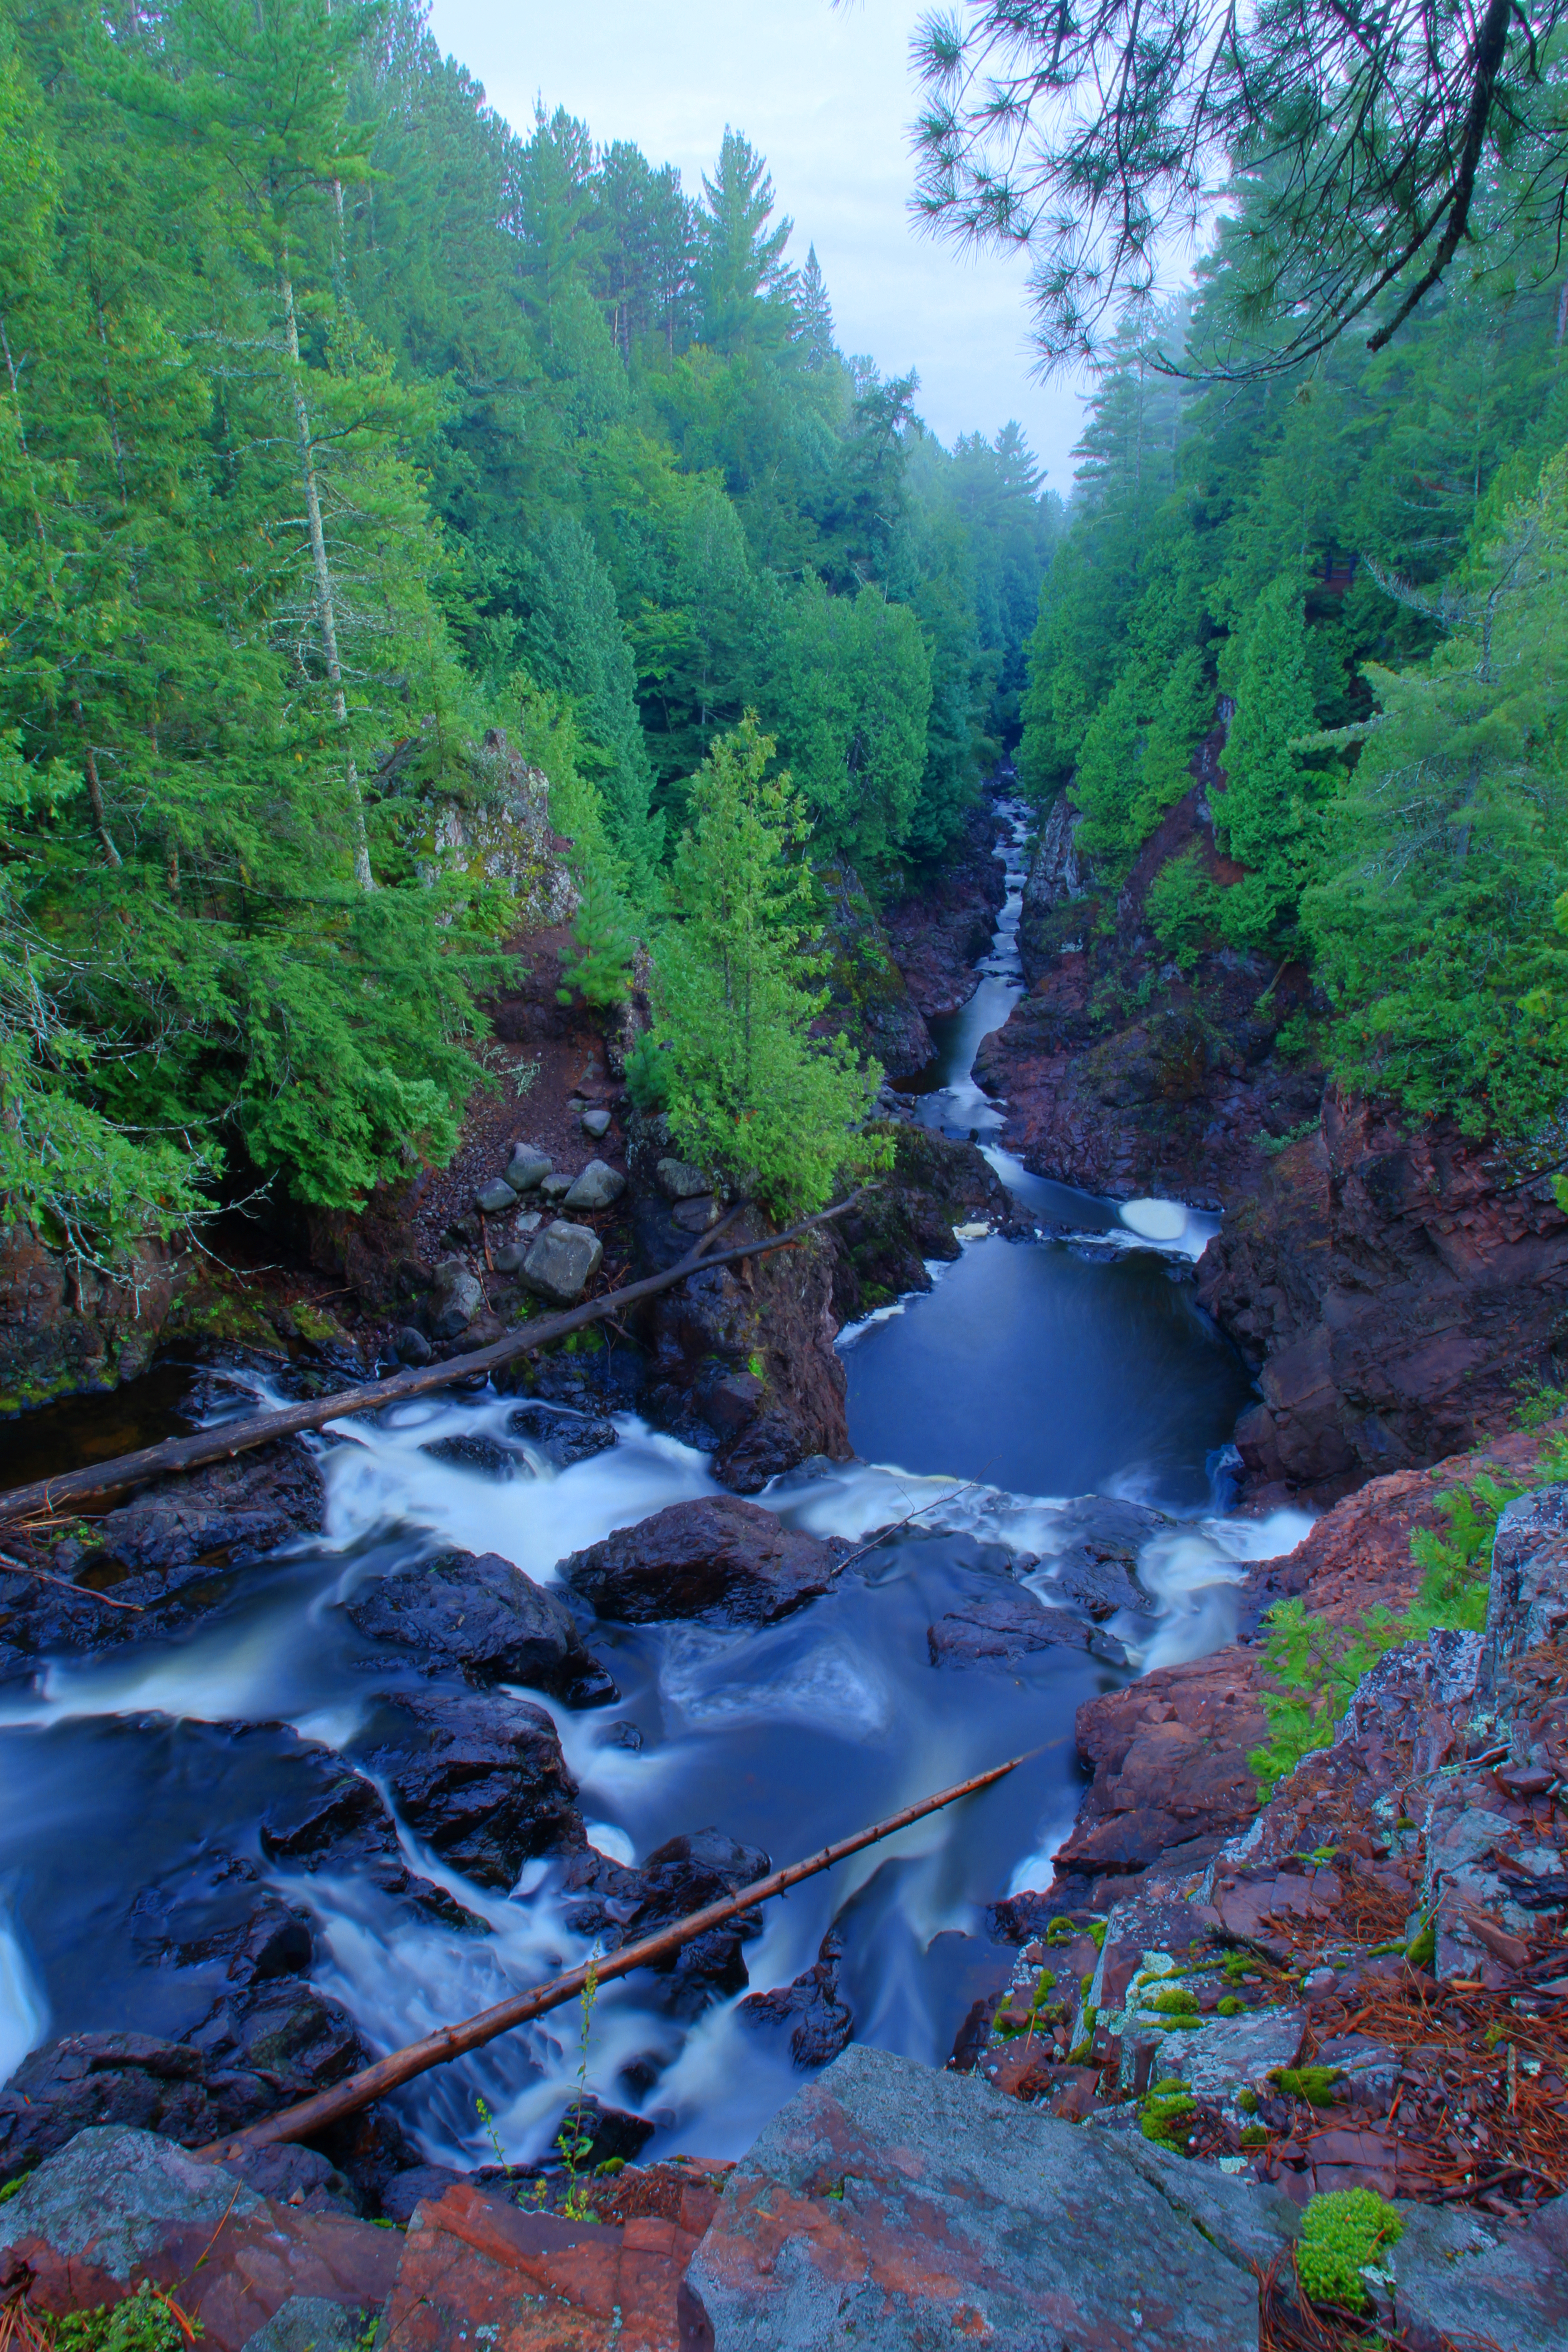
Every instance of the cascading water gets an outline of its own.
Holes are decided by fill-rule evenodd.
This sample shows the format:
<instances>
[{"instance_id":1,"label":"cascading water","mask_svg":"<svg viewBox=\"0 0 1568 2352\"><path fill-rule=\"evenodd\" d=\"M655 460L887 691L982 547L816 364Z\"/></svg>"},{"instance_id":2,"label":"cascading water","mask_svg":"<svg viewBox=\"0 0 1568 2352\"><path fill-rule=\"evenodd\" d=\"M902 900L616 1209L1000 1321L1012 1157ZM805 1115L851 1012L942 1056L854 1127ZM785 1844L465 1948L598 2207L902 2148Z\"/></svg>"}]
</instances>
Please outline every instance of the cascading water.
<instances>
[{"instance_id":1,"label":"cascading water","mask_svg":"<svg viewBox=\"0 0 1568 2352\"><path fill-rule=\"evenodd\" d=\"M1075 1707L1126 1674L1075 1649L1047 1649L1001 1669L932 1667L927 1627L1019 1570L1045 1600L1075 1525L1060 1499L1093 1492L1157 1506L1173 1517L1143 1549L1140 1574L1159 1612L1110 1621L1136 1666L1198 1654L1226 1638L1240 1563L1289 1548L1308 1524L1297 1514L1254 1522L1220 1517L1215 1475L1247 1381L1192 1298L1189 1265L1215 1223L1168 1202L1113 1206L1029 1176L992 1143L992 1163L1053 1237L1021 1243L973 1235L931 1290L843 1334L856 1463L796 1472L760 1498L796 1527L853 1538L918 1513L910 1529L854 1563L829 1595L763 1629L603 1625L589 1636L623 1693L618 1706L576 1714L527 1691L555 1720L593 1843L623 1862L709 1822L786 1861L1019 1750L1044 1749L1026 1769L953 1813L932 1818L773 1904L746 1958L752 1989L785 1983L812 1962L831 1923L845 1933L840 1982L860 2039L940 2063L972 1999L995 1979L983 1910L999 1894L1045 1883L1080 1794L1071 1740ZM433 1682L387 1666L343 1612L360 1586L437 1549L496 1550L546 1584L562 1557L670 1503L715 1491L702 1455L622 1414L616 1448L563 1471L514 1437L511 1479L437 1459L425 1448L451 1434L503 1437L510 1401L489 1395L440 1398L347 1423L323 1452L328 1530L235 1577L222 1605L186 1640L47 1663L35 1693L0 1695L0 1767L12 1799L0 1823L0 2077L44 2037L95 2027L184 2033L223 1987L200 1957L239 1877L258 1868L317 1922L316 1983L344 2000L372 2043L391 2047L583 1957L552 1863L531 1863L508 1895L479 1890L405 1832L407 1862L489 1924L486 1937L419 1923L364 1878L294 1875L260 1860L256 1833L296 1733L342 1750L379 1692ZM680 2022L637 1977L604 1990L593 2019L588 2082L606 2104L638 2108L659 2126L649 2149L735 2155L797 2084L784 2034L742 2023L731 2000ZM513 2158L538 2156L555 2128L576 2067L571 2024L545 2020L402 2094L402 2114L434 2158L472 2165L489 2154L478 2098ZM952 1132L995 1136L1001 1118L970 1076L976 1046L1016 1001L1023 824L1014 814L1007 900L974 997L938 1029L940 1059L919 1115Z\"/></svg>"}]
</instances>

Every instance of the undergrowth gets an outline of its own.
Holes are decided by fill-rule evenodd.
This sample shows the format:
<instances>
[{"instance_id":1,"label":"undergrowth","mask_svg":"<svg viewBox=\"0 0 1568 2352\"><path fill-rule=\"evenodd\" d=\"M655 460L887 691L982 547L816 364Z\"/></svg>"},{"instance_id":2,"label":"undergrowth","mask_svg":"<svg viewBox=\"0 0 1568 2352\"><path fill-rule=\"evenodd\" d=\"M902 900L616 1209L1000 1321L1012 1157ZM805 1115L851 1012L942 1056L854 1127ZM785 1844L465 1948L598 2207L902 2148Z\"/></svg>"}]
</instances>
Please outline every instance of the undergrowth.
<instances>
[{"instance_id":1,"label":"undergrowth","mask_svg":"<svg viewBox=\"0 0 1568 2352\"><path fill-rule=\"evenodd\" d=\"M1262 1801L1311 1752L1328 1746L1361 1678L1388 1650L1439 1629L1481 1632L1485 1626L1491 1542L1502 1510L1531 1486L1568 1478L1568 1432L1552 1438L1528 1482L1501 1481L1486 1473L1435 1496L1436 1506L1447 1521L1447 1529L1419 1528L1411 1537L1411 1557L1424 1573L1416 1599L1403 1614L1377 1605L1355 1620L1336 1622L1309 1611L1298 1598L1281 1601L1269 1612L1264 1657L1272 1683L1259 1693L1268 1725L1268 1738L1247 1758Z\"/></svg>"}]
</instances>

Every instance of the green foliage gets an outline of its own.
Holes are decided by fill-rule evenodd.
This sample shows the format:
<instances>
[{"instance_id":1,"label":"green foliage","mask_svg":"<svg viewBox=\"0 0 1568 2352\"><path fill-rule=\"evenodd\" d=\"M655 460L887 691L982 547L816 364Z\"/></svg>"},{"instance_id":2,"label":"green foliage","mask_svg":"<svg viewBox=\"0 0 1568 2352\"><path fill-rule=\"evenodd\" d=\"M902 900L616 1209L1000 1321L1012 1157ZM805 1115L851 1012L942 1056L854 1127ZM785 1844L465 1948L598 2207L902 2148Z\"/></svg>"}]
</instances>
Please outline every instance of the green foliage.
<instances>
[{"instance_id":1,"label":"green foliage","mask_svg":"<svg viewBox=\"0 0 1568 2352\"><path fill-rule=\"evenodd\" d=\"M640 1034L626 1058L626 1087L639 1110L654 1115L668 1108L673 1075L671 1062L652 1032Z\"/></svg>"},{"instance_id":2,"label":"green foliage","mask_svg":"<svg viewBox=\"0 0 1568 2352\"><path fill-rule=\"evenodd\" d=\"M1237 709L1225 748L1226 789L1214 803L1216 844L1248 870L1226 894L1221 920L1226 936L1237 946L1270 943L1293 926L1302 887L1310 875L1314 782L1302 765L1295 745L1313 729L1313 704L1307 671L1302 589L1298 578L1288 574L1271 583L1254 604L1243 645L1237 684Z\"/></svg>"},{"instance_id":3,"label":"green foliage","mask_svg":"<svg viewBox=\"0 0 1568 2352\"><path fill-rule=\"evenodd\" d=\"M625 1002L631 991L633 962L637 942L631 915L620 892L602 873L590 870L584 882L578 913L574 923L574 946L562 958L563 988L559 992L561 1002L569 1003L575 990L588 1004L601 1010Z\"/></svg>"},{"instance_id":4,"label":"green foliage","mask_svg":"<svg viewBox=\"0 0 1568 2352\"><path fill-rule=\"evenodd\" d=\"M1548 463L1533 493L1511 505L1445 606L1450 633L1424 666L1397 672L1370 664L1366 673L1379 705L1350 785L1329 820L1324 876L1307 899L1306 918L1338 1014L1330 1048L1335 1073L1345 1085L1394 1094L1414 1113L1455 1112L1470 1132L1500 1131L1533 1165L1560 1157L1561 1144L1529 1156L1557 1132L1568 1068L1568 793L1563 751L1568 717L1556 648L1568 643L1568 457Z\"/></svg>"},{"instance_id":5,"label":"green foliage","mask_svg":"<svg viewBox=\"0 0 1568 2352\"><path fill-rule=\"evenodd\" d=\"M1356 2311L1365 2307L1369 2299L1360 2273L1404 2234L1404 2220L1392 2204L1367 2189L1353 2189L1314 2196L1306 2207L1296 2248L1297 2273L1305 2294L1313 2301L1337 2304Z\"/></svg>"},{"instance_id":6,"label":"green foliage","mask_svg":"<svg viewBox=\"0 0 1568 2352\"><path fill-rule=\"evenodd\" d=\"M164 2296L144 2279L134 2292L115 2305L66 2315L48 2322L47 2342L59 2352L183 2352L189 2340ZM199 2320L192 2323L199 2338L202 2330Z\"/></svg>"},{"instance_id":7,"label":"green foliage","mask_svg":"<svg viewBox=\"0 0 1568 2352\"><path fill-rule=\"evenodd\" d=\"M1257 2114L1258 2103L1257 2094L1249 2087L1244 2087L1237 2094L1237 2105L1243 2113L1249 2115Z\"/></svg>"},{"instance_id":8,"label":"green foliage","mask_svg":"<svg viewBox=\"0 0 1568 2352\"><path fill-rule=\"evenodd\" d=\"M668 1049L670 1126L684 1152L700 1165L725 1170L735 1186L779 1213L822 1206L837 1179L889 1163L890 1143L858 1131L873 1105L882 1073L875 1063L861 1072L843 1039L813 1040L810 1026L826 1003L826 992L810 985L821 966L809 946L817 926L810 872L800 854L807 830L787 774L768 773L774 746L749 713L740 730L716 742L691 790L692 824L677 847L672 876L674 916L654 943L652 989L658 1044Z\"/></svg>"},{"instance_id":9,"label":"green foliage","mask_svg":"<svg viewBox=\"0 0 1568 2352\"><path fill-rule=\"evenodd\" d=\"M1332 2105L1335 2088L1342 2077L1335 2069L1319 2065L1310 2065L1298 2068L1277 2070L1271 2076L1285 2095L1298 2097L1319 2108Z\"/></svg>"},{"instance_id":10,"label":"green foliage","mask_svg":"<svg viewBox=\"0 0 1568 2352\"><path fill-rule=\"evenodd\" d=\"M1153 2143L1185 2154L1188 2119L1196 2112L1196 2102L1180 2078L1170 2078L1152 2085L1139 2109L1141 2134Z\"/></svg>"},{"instance_id":11,"label":"green foliage","mask_svg":"<svg viewBox=\"0 0 1568 2352\"><path fill-rule=\"evenodd\" d=\"M1354 1622L1337 1625L1309 1612L1298 1599L1280 1602L1270 1612L1265 1657L1273 1682L1261 1692L1269 1738L1247 1759L1264 1796L1310 1752L1331 1744L1334 1727L1362 1675L1386 1650L1440 1628L1481 1632L1485 1625L1491 1543L1500 1512L1528 1487L1480 1473L1472 1485L1436 1494L1433 1502L1448 1522L1447 1533L1418 1528L1410 1537L1411 1558L1425 1571L1415 1601L1400 1618L1378 1606ZM1537 1466L1538 1479L1568 1475L1568 1435L1547 1448Z\"/></svg>"},{"instance_id":12,"label":"green foliage","mask_svg":"<svg viewBox=\"0 0 1568 2352\"><path fill-rule=\"evenodd\" d=\"M1226 1995L1221 1998L1216 2005L1216 2013L1222 2016L1230 2017L1244 2013L1246 2004L1234 1995Z\"/></svg>"},{"instance_id":13,"label":"green foliage","mask_svg":"<svg viewBox=\"0 0 1568 2352\"><path fill-rule=\"evenodd\" d=\"M676 174L559 111L511 131L413 10L306 0L187 0L118 16L66 1L9 13L0 35L0 278L5 289L0 401L0 1200L85 1264L120 1266L144 1234L172 1234L260 1178L310 1204L340 1208L451 1151L479 1070L471 1049L513 903L492 877L506 810L487 780L486 729L499 721L543 773L584 898L568 981L596 1006L624 997L633 937L658 919L668 843L710 745L757 702L794 746L828 847L886 862L942 844L1011 723L1055 515L1016 426L946 452L918 425L910 380L886 384L837 352L821 271L790 272L764 163L733 132L695 205Z\"/></svg>"},{"instance_id":14,"label":"green foliage","mask_svg":"<svg viewBox=\"0 0 1568 2352\"><path fill-rule=\"evenodd\" d=\"M1212 945L1220 932L1226 894L1203 870L1201 855L1195 846L1163 866L1147 892L1145 905L1150 924L1160 942L1170 951L1185 972L1194 969L1203 950Z\"/></svg>"},{"instance_id":15,"label":"green foliage","mask_svg":"<svg viewBox=\"0 0 1568 2352\"><path fill-rule=\"evenodd\" d=\"M1513 1392L1520 1401L1513 1417L1515 1429L1531 1433L1542 1427L1549 1422L1568 1412L1568 1391L1542 1381L1536 1376L1513 1382Z\"/></svg>"},{"instance_id":16,"label":"green foliage","mask_svg":"<svg viewBox=\"0 0 1568 2352\"><path fill-rule=\"evenodd\" d=\"M1145 2009L1174 2020L1197 2017L1199 2007L1197 1996L1185 1987L1170 1987L1142 2004Z\"/></svg>"}]
</instances>

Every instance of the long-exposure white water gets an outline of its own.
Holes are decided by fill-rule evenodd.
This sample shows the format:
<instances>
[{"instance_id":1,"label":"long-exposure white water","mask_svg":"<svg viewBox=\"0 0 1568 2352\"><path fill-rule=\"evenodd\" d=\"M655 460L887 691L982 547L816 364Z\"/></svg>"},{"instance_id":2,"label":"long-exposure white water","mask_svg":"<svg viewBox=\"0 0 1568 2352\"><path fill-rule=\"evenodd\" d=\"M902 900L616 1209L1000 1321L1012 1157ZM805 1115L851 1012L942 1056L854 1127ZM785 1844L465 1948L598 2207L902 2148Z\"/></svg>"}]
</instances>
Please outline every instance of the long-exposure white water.
<instances>
[{"instance_id":1,"label":"long-exposure white water","mask_svg":"<svg viewBox=\"0 0 1568 2352\"><path fill-rule=\"evenodd\" d=\"M852 1538L908 1520L806 1609L764 1628L668 1623L584 1629L621 1691L616 1705L581 1713L525 1690L555 1721L592 1843L623 1863L710 1823L784 1862L1015 1752L1042 1751L982 1799L921 1824L773 1904L746 1957L752 1990L788 1983L835 1925L845 1936L841 1983L859 2038L940 2063L972 1999L995 1978L984 1910L1003 1894L1045 1885L1081 1792L1071 1738L1076 1706L1142 1668L1202 1654L1229 1637L1245 1563L1291 1548L1308 1520L1226 1517L1227 1434L1249 1389L1239 1364L1194 1305L1190 1265L1216 1222L1169 1202L1114 1206L1030 1176L994 1143L1001 1118L969 1074L978 1041L1016 999L1021 824L1014 823L1007 901L974 998L948 1024L922 1118L988 1141L993 1164L1053 1237L1019 1242L972 1232L931 1287L841 1335L855 1462L806 1464L758 1498L795 1528ZM220 1988L209 1971L146 1961L150 1920L197 1943L228 1855L241 1857L310 1913L318 1933L314 1981L344 2000L371 2044L389 2048L584 1956L553 1862L531 1863L508 1894L479 1889L402 1830L406 1861L487 1923L481 1937L417 1916L353 1874L302 1875L261 1860L255 1832L295 1735L344 1751L383 1691L430 1682L388 1665L344 1613L374 1579L447 1549L497 1552L547 1586L564 1556L669 1504L717 1491L704 1456L622 1412L615 1447L563 1470L506 1426L516 1400L489 1393L438 1396L344 1423L322 1443L326 1530L229 1578L219 1603L189 1638L45 1660L36 1685L0 1693L0 1757L13 1801L0 1824L0 2077L44 2035L99 2026L187 2032ZM679 2020L637 1978L604 1990L594 2016L588 2082L604 2101L649 2116L659 2148L735 2155L796 2085L784 2035L745 2024L732 1998ZM1093 1495L1153 1507L1138 1567L1150 1606L1110 1620L1127 1666L1066 1646L968 1671L933 1665L927 1629L945 1612L1019 1576L1045 1601L1083 1528L1072 1499ZM489 2153L479 2098L510 2156L534 2157L549 2144L576 2072L573 2019L517 2033L401 2095L402 2114L432 2157L472 2164ZM512 1476L432 1456L434 1441L484 1436L510 1451Z\"/></svg>"}]
</instances>

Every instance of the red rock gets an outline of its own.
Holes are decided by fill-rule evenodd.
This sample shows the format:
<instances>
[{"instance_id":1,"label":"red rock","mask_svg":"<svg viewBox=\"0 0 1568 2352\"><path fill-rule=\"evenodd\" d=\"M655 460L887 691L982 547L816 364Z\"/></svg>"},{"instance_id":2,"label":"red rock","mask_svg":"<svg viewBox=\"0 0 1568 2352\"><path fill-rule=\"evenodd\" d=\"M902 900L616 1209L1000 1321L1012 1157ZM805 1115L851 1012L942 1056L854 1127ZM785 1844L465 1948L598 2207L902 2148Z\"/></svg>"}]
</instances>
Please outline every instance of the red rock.
<instances>
[{"instance_id":1,"label":"red rock","mask_svg":"<svg viewBox=\"0 0 1568 2352\"><path fill-rule=\"evenodd\" d=\"M621 2223L569 2221L525 2211L461 2183L435 2202L416 2208L385 2319L386 2339L404 2352L447 2352L460 2341L488 2343L494 2352L679 2352L681 2281L698 2242L697 2232L658 2214L635 2215Z\"/></svg>"}]
</instances>

